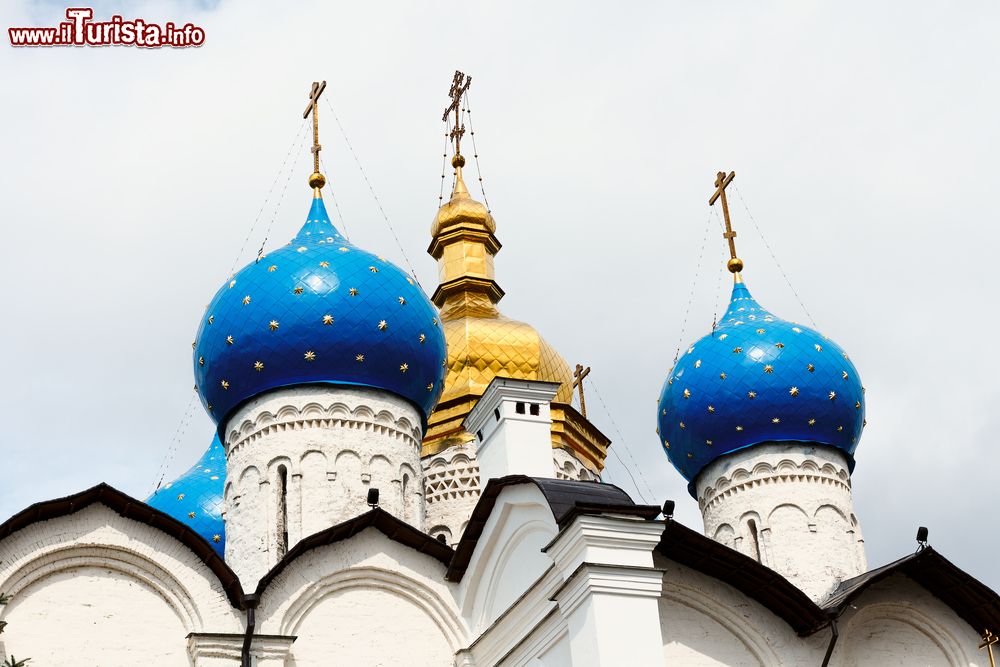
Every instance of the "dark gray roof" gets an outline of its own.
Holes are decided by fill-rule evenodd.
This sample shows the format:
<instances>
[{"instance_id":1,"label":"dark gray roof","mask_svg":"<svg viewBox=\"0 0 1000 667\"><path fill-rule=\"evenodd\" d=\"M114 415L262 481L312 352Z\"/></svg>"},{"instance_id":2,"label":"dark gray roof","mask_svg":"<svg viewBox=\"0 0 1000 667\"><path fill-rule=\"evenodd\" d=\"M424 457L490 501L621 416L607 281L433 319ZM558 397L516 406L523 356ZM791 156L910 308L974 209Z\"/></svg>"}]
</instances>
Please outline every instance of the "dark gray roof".
<instances>
[{"instance_id":1,"label":"dark gray roof","mask_svg":"<svg viewBox=\"0 0 1000 667\"><path fill-rule=\"evenodd\" d=\"M606 483L528 477L521 474L490 480L480 496L458 545L446 576L449 581L460 581L464 575L479 539L501 491L506 487L531 483L542 492L557 524L561 528L579 514L607 513L630 514L649 519L655 518L661 512L657 506L638 505L619 487Z\"/></svg>"}]
</instances>

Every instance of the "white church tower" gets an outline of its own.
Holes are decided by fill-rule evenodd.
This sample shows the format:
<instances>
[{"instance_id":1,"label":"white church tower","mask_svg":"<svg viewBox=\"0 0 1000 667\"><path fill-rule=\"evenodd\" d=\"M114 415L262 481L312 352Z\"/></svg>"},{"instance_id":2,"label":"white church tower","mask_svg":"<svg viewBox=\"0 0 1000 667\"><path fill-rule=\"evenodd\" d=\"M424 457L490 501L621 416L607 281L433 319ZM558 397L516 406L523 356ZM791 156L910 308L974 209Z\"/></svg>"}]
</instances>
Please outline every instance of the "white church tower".
<instances>
[{"instance_id":1,"label":"white church tower","mask_svg":"<svg viewBox=\"0 0 1000 667\"><path fill-rule=\"evenodd\" d=\"M331 223L320 194L326 180L319 170L315 102L322 90L314 86L311 106L314 122L314 172L308 179L315 195L305 224L288 245L246 266L222 286L207 309L196 339L194 366L199 395L217 427L225 451L227 472L223 503L226 560L236 570L245 587L250 588L302 538L363 513L373 504L422 530L424 513L421 444L427 417L440 395L444 374L445 342L434 306L412 278L393 264L350 243Z\"/></svg>"},{"instance_id":2,"label":"white church tower","mask_svg":"<svg viewBox=\"0 0 1000 667\"><path fill-rule=\"evenodd\" d=\"M826 597L841 581L865 572L867 566L859 524L853 508L850 473L854 465L853 455L864 425L864 390L857 370L841 347L813 329L785 321L764 310L752 297L742 278L743 262L737 258L725 190L735 175L720 172L710 204L722 202L731 257L727 265L735 280L729 307L716 328L681 354L664 385L658 405L658 432L668 457L686 479L702 513L706 535L736 549L779 572L816 600Z\"/></svg>"}]
</instances>

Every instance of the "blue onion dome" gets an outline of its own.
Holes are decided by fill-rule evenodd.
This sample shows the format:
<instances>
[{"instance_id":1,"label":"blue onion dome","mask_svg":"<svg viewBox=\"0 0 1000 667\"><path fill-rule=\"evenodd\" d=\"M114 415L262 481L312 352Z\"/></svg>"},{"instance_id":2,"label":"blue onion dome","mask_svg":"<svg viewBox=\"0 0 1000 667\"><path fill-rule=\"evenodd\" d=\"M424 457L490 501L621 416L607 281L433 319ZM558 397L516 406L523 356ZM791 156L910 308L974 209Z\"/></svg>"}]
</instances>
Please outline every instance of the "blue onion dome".
<instances>
[{"instance_id":1,"label":"blue onion dome","mask_svg":"<svg viewBox=\"0 0 1000 667\"><path fill-rule=\"evenodd\" d=\"M658 404L658 433L663 447L673 465L690 482L689 489L694 494L693 480L707 465L723 455L766 442L808 442L834 447L846 454L850 468L864 423L864 390L857 370L843 349L814 329L779 319L758 305L737 273L729 307L718 327L688 348L675 365L665 383Z\"/></svg>"},{"instance_id":2,"label":"blue onion dome","mask_svg":"<svg viewBox=\"0 0 1000 667\"><path fill-rule=\"evenodd\" d=\"M191 528L211 544L219 555L224 555L225 533L222 509L224 487L226 476L226 460L225 453L217 434L208 449L193 467L175 480L157 489L146 501L148 505L167 514Z\"/></svg>"},{"instance_id":3,"label":"blue onion dome","mask_svg":"<svg viewBox=\"0 0 1000 667\"><path fill-rule=\"evenodd\" d=\"M195 384L205 408L220 427L240 404L271 389L315 383L369 387L390 392L412 402L426 419L441 393L446 348L436 309L414 279L385 259L361 249L346 240L332 224L317 189L305 224L289 244L246 266L223 285L209 304L197 334L194 353Z\"/></svg>"}]
</instances>

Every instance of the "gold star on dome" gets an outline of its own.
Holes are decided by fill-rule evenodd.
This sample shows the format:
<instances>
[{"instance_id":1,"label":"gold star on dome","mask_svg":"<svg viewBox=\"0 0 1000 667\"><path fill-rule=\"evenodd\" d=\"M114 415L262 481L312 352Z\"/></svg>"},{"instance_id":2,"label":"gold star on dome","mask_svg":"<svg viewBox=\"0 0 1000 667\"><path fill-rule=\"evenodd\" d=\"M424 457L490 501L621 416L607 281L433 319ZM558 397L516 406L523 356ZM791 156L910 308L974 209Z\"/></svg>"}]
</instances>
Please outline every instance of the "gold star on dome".
<instances>
[{"instance_id":1,"label":"gold star on dome","mask_svg":"<svg viewBox=\"0 0 1000 667\"><path fill-rule=\"evenodd\" d=\"M229 386L230 386L228 381L223 379L222 381L221 379L221 386L224 390L228 390Z\"/></svg>"},{"instance_id":2,"label":"gold star on dome","mask_svg":"<svg viewBox=\"0 0 1000 667\"><path fill-rule=\"evenodd\" d=\"M355 358L358 363L363 362L365 358L364 354L357 354Z\"/></svg>"},{"instance_id":3,"label":"gold star on dome","mask_svg":"<svg viewBox=\"0 0 1000 667\"><path fill-rule=\"evenodd\" d=\"M844 380L848 380L849 376L847 372L845 371L842 372L842 377Z\"/></svg>"},{"instance_id":4,"label":"gold star on dome","mask_svg":"<svg viewBox=\"0 0 1000 667\"><path fill-rule=\"evenodd\" d=\"M710 405L707 408L707 412L711 413L715 413L715 409L714 406Z\"/></svg>"},{"instance_id":5,"label":"gold star on dome","mask_svg":"<svg viewBox=\"0 0 1000 667\"><path fill-rule=\"evenodd\" d=\"M816 421L814 418L810 418L807 423L810 427L815 425Z\"/></svg>"},{"instance_id":6,"label":"gold star on dome","mask_svg":"<svg viewBox=\"0 0 1000 667\"><path fill-rule=\"evenodd\" d=\"M414 285L414 282L412 278L406 277L407 281L410 285Z\"/></svg>"},{"instance_id":7,"label":"gold star on dome","mask_svg":"<svg viewBox=\"0 0 1000 667\"><path fill-rule=\"evenodd\" d=\"M426 387L428 391L432 391L434 387L434 383L428 383L427 387Z\"/></svg>"},{"instance_id":8,"label":"gold star on dome","mask_svg":"<svg viewBox=\"0 0 1000 667\"><path fill-rule=\"evenodd\" d=\"M207 406L208 411L212 412L211 411L213 410L213 406L210 402Z\"/></svg>"},{"instance_id":9,"label":"gold star on dome","mask_svg":"<svg viewBox=\"0 0 1000 667\"><path fill-rule=\"evenodd\" d=\"M200 356L198 361L199 365L200 366L204 366L204 357L202 356Z\"/></svg>"},{"instance_id":10,"label":"gold star on dome","mask_svg":"<svg viewBox=\"0 0 1000 667\"><path fill-rule=\"evenodd\" d=\"M277 265L270 265L267 270L269 271L267 272L273 272L277 270Z\"/></svg>"},{"instance_id":11,"label":"gold star on dome","mask_svg":"<svg viewBox=\"0 0 1000 667\"><path fill-rule=\"evenodd\" d=\"M823 347L818 344L814 344L814 348L815 348L817 352L821 352Z\"/></svg>"},{"instance_id":12,"label":"gold star on dome","mask_svg":"<svg viewBox=\"0 0 1000 667\"><path fill-rule=\"evenodd\" d=\"M398 298L400 305L406 305L406 300L404 297L400 296Z\"/></svg>"},{"instance_id":13,"label":"gold star on dome","mask_svg":"<svg viewBox=\"0 0 1000 667\"><path fill-rule=\"evenodd\" d=\"M680 422L679 423L679 427L682 429L686 429L686 426L684 422L682 421Z\"/></svg>"},{"instance_id":14,"label":"gold star on dome","mask_svg":"<svg viewBox=\"0 0 1000 667\"><path fill-rule=\"evenodd\" d=\"M387 329L387 324L386 320L381 320L378 324L378 330L383 331Z\"/></svg>"},{"instance_id":15,"label":"gold star on dome","mask_svg":"<svg viewBox=\"0 0 1000 667\"><path fill-rule=\"evenodd\" d=\"M797 327L792 327L792 331L796 333L801 333L801 329Z\"/></svg>"},{"instance_id":16,"label":"gold star on dome","mask_svg":"<svg viewBox=\"0 0 1000 667\"><path fill-rule=\"evenodd\" d=\"M187 516L188 516L189 519L194 519L196 515L195 512L189 512Z\"/></svg>"},{"instance_id":17,"label":"gold star on dome","mask_svg":"<svg viewBox=\"0 0 1000 667\"><path fill-rule=\"evenodd\" d=\"M306 252L308 247L302 246L298 248L297 247L297 251L301 253Z\"/></svg>"},{"instance_id":18,"label":"gold star on dome","mask_svg":"<svg viewBox=\"0 0 1000 667\"><path fill-rule=\"evenodd\" d=\"M269 323L269 328L272 332L273 331L277 330L279 327L279 322L276 320L271 320Z\"/></svg>"},{"instance_id":19,"label":"gold star on dome","mask_svg":"<svg viewBox=\"0 0 1000 667\"><path fill-rule=\"evenodd\" d=\"M737 347L733 348L733 354L738 354L742 353L742 347Z\"/></svg>"},{"instance_id":20,"label":"gold star on dome","mask_svg":"<svg viewBox=\"0 0 1000 667\"><path fill-rule=\"evenodd\" d=\"M695 348L694 346L693 346L688 349L686 354L691 354L694 352Z\"/></svg>"},{"instance_id":21,"label":"gold star on dome","mask_svg":"<svg viewBox=\"0 0 1000 667\"><path fill-rule=\"evenodd\" d=\"M763 367L764 372L769 374L774 372L773 371L773 366L768 364Z\"/></svg>"},{"instance_id":22,"label":"gold star on dome","mask_svg":"<svg viewBox=\"0 0 1000 667\"><path fill-rule=\"evenodd\" d=\"M297 295L301 295L304 291L304 288L301 286L297 286L293 289L293 293Z\"/></svg>"},{"instance_id":23,"label":"gold star on dome","mask_svg":"<svg viewBox=\"0 0 1000 667\"><path fill-rule=\"evenodd\" d=\"M815 367L814 366L813 364L808 364L807 366L807 370L810 372L814 372Z\"/></svg>"},{"instance_id":24,"label":"gold star on dome","mask_svg":"<svg viewBox=\"0 0 1000 667\"><path fill-rule=\"evenodd\" d=\"M844 431L843 430L843 426L841 425L837 427L837 431L840 432Z\"/></svg>"},{"instance_id":25,"label":"gold star on dome","mask_svg":"<svg viewBox=\"0 0 1000 667\"><path fill-rule=\"evenodd\" d=\"M667 383L668 385L672 385L673 383L674 378L673 377L669 377Z\"/></svg>"},{"instance_id":26,"label":"gold star on dome","mask_svg":"<svg viewBox=\"0 0 1000 667\"><path fill-rule=\"evenodd\" d=\"M761 328L756 329L756 331L757 334L763 334L765 333L765 329Z\"/></svg>"},{"instance_id":27,"label":"gold star on dome","mask_svg":"<svg viewBox=\"0 0 1000 667\"><path fill-rule=\"evenodd\" d=\"M210 315L208 319L208 324L213 324L214 320L214 315Z\"/></svg>"},{"instance_id":28,"label":"gold star on dome","mask_svg":"<svg viewBox=\"0 0 1000 667\"><path fill-rule=\"evenodd\" d=\"M701 360L699 359L698 361L697 359L694 365L695 368L700 368L701 364Z\"/></svg>"},{"instance_id":29,"label":"gold star on dome","mask_svg":"<svg viewBox=\"0 0 1000 667\"><path fill-rule=\"evenodd\" d=\"M861 406L860 401L856 401L855 407L856 409L860 409Z\"/></svg>"},{"instance_id":30,"label":"gold star on dome","mask_svg":"<svg viewBox=\"0 0 1000 667\"><path fill-rule=\"evenodd\" d=\"M663 444L664 448L669 449L670 449L670 445L669 441L665 440L664 439Z\"/></svg>"},{"instance_id":31,"label":"gold star on dome","mask_svg":"<svg viewBox=\"0 0 1000 667\"><path fill-rule=\"evenodd\" d=\"M219 543L221 540L221 536L218 534L214 534L216 535L213 535L212 539L214 543Z\"/></svg>"},{"instance_id":32,"label":"gold star on dome","mask_svg":"<svg viewBox=\"0 0 1000 667\"><path fill-rule=\"evenodd\" d=\"M829 394L829 400L833 400L836 398L836 394L835 391L830 391Z\"/></svg>"},{"instance_id":33,"label":"gold star on dome","mask_svg":"<svg viewBox=\"0 0 1000 667\"><path fill-rule=\"evenodd\" d=\"M687 453L687 458L689 459L693 459L694 456L693 453Z\"/></svg>"},{"instance_id":34,"label":"gold star on dome","mask_svg":"<svg viewBox=\"0 0 1000 667\"><path fill-rule=\"evenodd\" d=\"M691 396L691 392L686 387L683 391L683 394L682 394L685 399L689 399Z\"/></svg>"},{"instance_id":35,"label":"gold star on dome","mask_svg":"<svg viewBox=\"0 0 1000 667\"><path fill-rule=\"evenodd\" d=\"M307 361L313 361L316 359L316 355L314 351L310 350L304 353L304 359Z\"/></svg>"},{"instance_id":36,"label":"gold star on dome","mask_svg":"<svg viewBox=\"0 0 1000 667\"><path fill-rule=\"evenodd\" d=\"M235 278L233 281L232 279L228 286L231 289L235 286L236 282Z\"/></svg>"},{"instance_id":37,"label":"gold star on dome","mask_svg":"<svg viewBox=\"0 0 1000 667\"><path fill-rule=\"evenodd\" d=\"M184 499L185 495L186 494L181 493L179 495L178 493L177 499L178 501L182 501Z\"/></svg>"},{"instance_id":38,"label":"gold star on dome","mask_svg":"<svg viewBox=\"0 0 1000 667\"><path fill-rule=\"evenodd\" d=\"M667 412L666 408L664 408L661 410L661 414L664 416L666 416Z\"/></svg>"},{"instance_id":39,"label":"gold star on dome","mask_svg":"<svg viewBox=\"0 0 1000 667\"><path fill-rule=\"evenodd\" d=\"M706 440L705 442L707 446L712 446L713 442L712 440Z\"/></svg>"},{"instance_id":40,"label":"gold star on dome","mask_svg":"<svg viewBox=\"0 0 1000 667\"><path fill-rule=\"evenodd\" d=\"M771 420L773 424L779 424L780 422L780 418L776 417Z\"/></svg>"},{"instance_id":41,"label":"gold star on dome","mask_svg":"<svg viewBox=\"0 0 1000 667\"><path fill-rule=\"evenodd\" d=\"M724 380L727 378L727 374L725 372L721 372L719 378L720 376L720 379Z\"/></svg>"},{"instance_id":42,"label":"gold star on dome","mask_svg":"<svg viewBox=\"0 0 1000 667\"><path fill-rule=\"evenodd\" d=\"M259 372L263 370L264 368L264 364L260 361L255 361L254 365L254 369Z\"/></svg>"},{"instance_id":43,"label":"gold star on dome","mask_svg":"<svg viewBox=\"0 0 1000 667\"><path fill-rule=\"evenodd\" d=\"M250 295L246 295L242 300L243 305L247 305L250 304L251 300L251 296Z\"/></svg>"},{"instance_id":44,"label":"gold star on dome","mask_svg":"<svg viewBox=\"0 0 1000 667\"><path fill-rule=\"evenodd\" d=\"M433 326L437 326L438 325L438 321L437 318L432 318L432 324Z\"/></svg>"},{"instance_id":45,"label":"gold star on dome","mask_svg":"<svg viewBox=\"0 0 1000 667\"><path fill-rule=\"evenodd\" d=\"M407 372L408 368L409 368L408 364L404 362L404 363L401 364L399 368L400 372L404 373Z\"/></svg>"},{"instance_id":46,"label":"gold star on dome","mask_svg":"<svg viewBox=\"0 0 1000 667\"><path fill-rule=\"evenodd\" d=\"M351 297L357 296L359 292L357 288L353 287L349 289L349 293Z\"/></svg>"},{"instance_id":47,"label":"gold star on dome","mask_svg":"<svg viewBox=\"0 0 1000 667\"><path fill-rule=\"evenodd\" d=\"M799 395L799 391L798 387L794 386L789 389L789 394L794 397Z\"/></svg>"},{"instance_id":48,"label":"gold star on dome","mask_svg":"<svg viewBox=\"0 0 1000 667\"><path fill-rule=\"evenodd\" d=\"M369 266L368 268L370 272L374 273L378 273L379 269L377 267L373 266Z\"/></svg>"},{"instance_id":49,"label":"gold star on dome","mask_svg":"<svg viewBox=\"0 0 1000 667\"><path fill-rule=\"evenodd\" d=\"M347 252L350 250L346 247L342 247L344 246L340 247L337 249L341 252Z\"/></svg>"},{"instance_id":50,"label":"gold star on dome","mask_svg":"<svg viewBox=\"0 0 1000 667\"><path fill-rule=\"evenodd\" d=\"M782 343L780 342L776 342L778 343L775 343L775 347L780 348L778 349L782 349L786 346Z\"/></svg>"},{"instance_id":51,"label":"gold star on dome","mask_svg":"<svg viewBox=\"0 0 1000 667\"><path fill-rule=\"evenodd\" d=\"M334 318L331 316L333 315L325 314L322 319L323 324L326 325L332 325L334 322Z\"/></svg>"},{"instance_id":52,"label":"gold star on dome","mask_svg":"<svg viewBox=\"0 0 1000 667\"><path fill-rule=\"evenodd\" d=\"M321 261L319 264L320 267L327 268L329 267L329 262L327 261Z\"/></svg>"},{"instance_id":53,"label":"gold star on dome","mask_svg":"<svg viewBox=\"0 0 1000 667\"><path fill-rule=\"evenodd\" d=\"M233 345L234 343L234 338L232 335L228 335L226 339L227 344L229 345Z\"/></svg>"},{"instance_id":54,"label":"gold star on dome","mask_svg":"<svg viewBox=\"0 0 1000 667\"><path fill-rule=\"evenodd\" d=\"M755 391L749 391L747 395L749 399L753 399L756 398L757 394Z\"/></svg>"},{"instance_id":55,"label":"gold star on dome","mask_svg":"<svg viewBox=\"0 0 1000 667\"><path fill-rule=\"evenodd\" d=\"M724 333L720 335L719 338L720 341L725 340L728 336L728 334Z\"/></svg>"},{"instance_id":56,"label":"gold star on dome","mask_svg":"<svg viewBox=\"0 0 1000 667\"><path fill-rule=\"evenodd\" d=\"M739 425L738 425L735 427L736 431L743 431L743 426Z\"/></svg>"},{"instance_id":57,"label":"gold star on dome","mask_svg":"<svg viewBox=\"0 0 1000 667\"><path fill-rule=\"evenodd\" d=\"M426 335L422 333L419 336L419 341L420 343L424 343L426 340Z\"/></svg>"}]
</instances>

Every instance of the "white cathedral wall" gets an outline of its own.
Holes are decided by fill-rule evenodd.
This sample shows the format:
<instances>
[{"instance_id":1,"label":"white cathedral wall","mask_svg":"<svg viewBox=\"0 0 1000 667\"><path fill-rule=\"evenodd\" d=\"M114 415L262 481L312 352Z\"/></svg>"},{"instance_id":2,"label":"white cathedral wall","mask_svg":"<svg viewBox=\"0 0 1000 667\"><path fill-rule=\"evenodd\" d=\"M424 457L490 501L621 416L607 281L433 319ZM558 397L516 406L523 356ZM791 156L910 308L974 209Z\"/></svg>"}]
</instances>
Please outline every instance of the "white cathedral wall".
<instances>
[{"instance_id":1,"label":"white cathedral wall","mask_svg":"<svg viewBox=\"0 0 1000 667\"><path fill-rule=\"evenodd\" d=\"M236 411L226 424L227 482L224 498L224 511L227 524L226 559L240 576L245 589L252 590L260 578L301 539L370 510L365 501L370 488L380 489L380 507L423 531L424 527L423 475L419 457L422 435L420 414L410 402L391 394L367 388L324 385L307 385L274 390L252 400ZM283 519L288 536L286 548L281 533Z\"/></svg>"},{"instance_id":2,"label":"white cathedral wall","mask_svg":"<svg viewBox=\"0 0 1000 667\"><path fill-rule=\"evenodd\" d=\"M99 664L103 667L188 664L186 635L193 632L241 633L241 618L231 606L217 579L199 558L176 539L142 523L126 519L101 504L95 504L70 515L30 525L0 542L0 590L12 596L11 604L1 609L0 619L11 623L0 637L0 656L30 657L39 665Z\"/></svg>"},{"instance_id":3,"label":"white cathedral wall","mask_svg":"<svg viewBox=\"0 0 1000 667\"><path fill-rule=\"evenodd\" d=\"M257 611L258 633L296 637L288 663L297 667L328 666L334 658L337 664L364 665L453 665L455 653L471 641L454 599L454 586L444 581L445 566L438 561L389 539L375 528L368 528L347 541L316 548L301 555L273 580L263 595Z\"/></svg>"}]
</instances>

